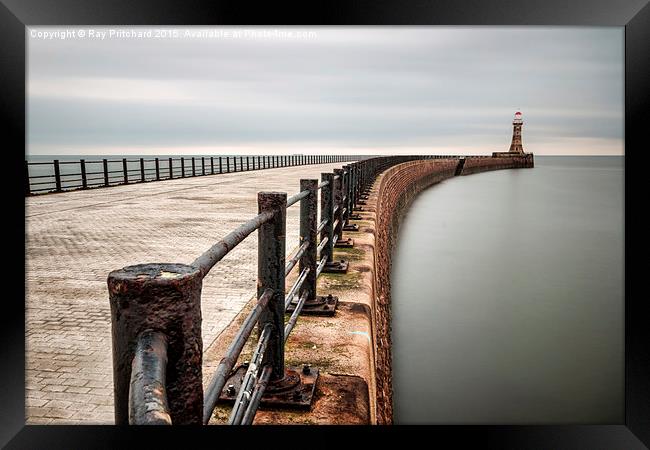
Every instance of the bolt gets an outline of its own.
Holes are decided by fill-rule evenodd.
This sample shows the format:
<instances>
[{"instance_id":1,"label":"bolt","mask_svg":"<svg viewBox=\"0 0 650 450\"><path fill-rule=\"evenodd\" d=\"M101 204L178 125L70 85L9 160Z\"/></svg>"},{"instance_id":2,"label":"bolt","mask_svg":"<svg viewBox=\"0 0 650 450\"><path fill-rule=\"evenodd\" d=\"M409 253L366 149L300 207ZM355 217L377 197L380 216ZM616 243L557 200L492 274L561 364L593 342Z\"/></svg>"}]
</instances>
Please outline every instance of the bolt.
<instances>
[{"instance_id":1,"label":"bolt","mask_svg":"<svg viewBox=\"0 0 650 450\"><path fill-rule=\"evenodd\" d=\"M308 375L310 372L310 365L308 364L304 364L302 368L302 373L306 375Z\"/></svg>"},{"instance_id":2,"label":"bolt","mask_svg":"<svg viewBox=\"0 0 650 450\"><path fill-rule=\"evenodd\" d=\"M229 384L227 390L227 394L231 396L235 395L235 388L233 384Z\"/></svg>"},{"instance_id":3,"label":"bolt","mask_svg":"<svg viewBox=\"0 0 650 450\"><path fill-rule=\"evenodd\" d=\"M243 366L246 367L248 367L250 365L250 361L247 360L243 362Z\"/></svg>"}]
</instances>

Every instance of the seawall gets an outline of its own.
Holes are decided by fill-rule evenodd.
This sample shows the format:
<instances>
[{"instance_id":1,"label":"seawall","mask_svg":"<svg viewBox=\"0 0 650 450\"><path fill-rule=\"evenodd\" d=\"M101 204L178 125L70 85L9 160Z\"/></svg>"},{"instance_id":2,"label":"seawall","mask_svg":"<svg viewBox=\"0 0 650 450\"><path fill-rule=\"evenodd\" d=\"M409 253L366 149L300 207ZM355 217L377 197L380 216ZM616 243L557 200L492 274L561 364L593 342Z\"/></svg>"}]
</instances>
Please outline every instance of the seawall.
<instances>
[{"instance_id":1,"label":"seawall","mask_svg":"<svg viewBox=\"0 0 650 450\"><path fill-rule=\"evenodd\" d=\"M374 255L374 270L375 276L373 281L374 293L373 316L374 353L376 372L376 415L378 424L391 424L393 419L392 396L391 315L390 279L392 252L397 239L399 225L404 213L418 194L423 190L456 174L467 175L492 170L533 167L533 155L522 157L470 157L458 160L432 160L404 163L393 167L382 173L375 183L377 187L376 206L376 245Z\"/></svg>"},{"instance_id":2,"label":"seawall","mask_svg":"<svg viewBox=\"0 0 650 450\"><path fill-rule=\"evenodd\" d=\"M334 317L301 316L286 346L285 358L287 365L299 368L302 364L309 364L320 372L311 411L269 410L259 409L254 424L391 424L393 420L392 398L391 311L390 284L391 258L401 219L412 202L421 191L436 183L455 176L508 168L532 167L532 158L516 158L499 156L433 159L408 162L397 165L380 174L369 189L368 198L359 211L360 220L349 221L359 226L358 231L344 231L343 236L354 240L354 248L335 248L334 260L343 259L350 263L347 274L324 273L318 278L317 289L319 295L333 294L339 298L339 305ZM254 297L223 333L218 336L204 354L204 372L210 375L255 301ZM218 406L210 423L217 424L225 423L230 409L229 405ZM240 362L250 359L253 348L251 339L240 356ZM289 287L293 282L294 278L286 280Z\"/></svg>"}]
</instances>

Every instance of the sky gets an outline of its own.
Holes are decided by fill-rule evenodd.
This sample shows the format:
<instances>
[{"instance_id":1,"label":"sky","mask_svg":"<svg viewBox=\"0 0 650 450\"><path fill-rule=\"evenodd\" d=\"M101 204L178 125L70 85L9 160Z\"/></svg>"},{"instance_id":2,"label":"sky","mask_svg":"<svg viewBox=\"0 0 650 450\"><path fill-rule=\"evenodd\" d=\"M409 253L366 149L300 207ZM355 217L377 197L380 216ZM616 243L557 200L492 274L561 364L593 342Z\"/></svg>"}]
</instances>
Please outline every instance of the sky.
<instances>
[{"instance_id":1,"label":"sky","mask_svg":"<svg viewBox=\"0 0 650 450\"><path fill-rule=\"evenodd\" d=\"M487 154L510 149L513 113L523 112L522 139L525 151L541 155L622 155L624 151L624 28L618 27L407 27L74 27L31 27L27 29L27 155L236 154L352 153L357 154Z\"/></svg>"}]
</instances>

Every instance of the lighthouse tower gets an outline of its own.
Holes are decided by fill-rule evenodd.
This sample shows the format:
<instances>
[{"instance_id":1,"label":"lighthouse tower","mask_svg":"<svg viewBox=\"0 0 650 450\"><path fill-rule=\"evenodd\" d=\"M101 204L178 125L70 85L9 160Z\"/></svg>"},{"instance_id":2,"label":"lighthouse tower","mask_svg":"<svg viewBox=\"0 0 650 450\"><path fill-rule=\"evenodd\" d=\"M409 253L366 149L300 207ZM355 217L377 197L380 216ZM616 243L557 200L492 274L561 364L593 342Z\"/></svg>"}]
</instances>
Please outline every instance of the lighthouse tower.
<instances>
[{"instance_id":1,"label":"lighthouse tower","mask_svg":"<svg viewBox=\"0 0 650 450\"><path fill-rule=\"evenodd\" d=\"M508 152L492 152L492 158L502 158L507 161L505 167L534 167L533 153L524 153L521 138L521 131L523 123L521 112L517 111L515 114L513 121L513 133L511 145Z\"/></svg>"},{"instance_id":2,"label":"lighthouse tower","mask_svg":"<svg viewBox=\"0 0 650 450\"><path fill-rule=\"evenodd\" d=\"M522 116L522 112L516 111L513 122L513 131L512 142L509 151L511 153L517 153L522 154L524 153L521 138L521 131L523 123Z\"/></svg>"}]
</instances>

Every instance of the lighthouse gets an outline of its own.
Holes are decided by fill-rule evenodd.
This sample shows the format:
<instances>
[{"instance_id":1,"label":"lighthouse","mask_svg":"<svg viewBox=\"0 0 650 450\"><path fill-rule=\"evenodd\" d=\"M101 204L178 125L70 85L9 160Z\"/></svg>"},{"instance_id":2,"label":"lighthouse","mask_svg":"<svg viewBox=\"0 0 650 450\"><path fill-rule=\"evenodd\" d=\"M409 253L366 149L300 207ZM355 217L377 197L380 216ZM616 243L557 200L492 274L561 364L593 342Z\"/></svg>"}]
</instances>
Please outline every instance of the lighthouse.
<instances>
[{"instance_id":1,"label":"lighthouse","mask_svg":"<svg viewBox=\"0 0 650 450\"><path fill-rule=\"evenodd\" d=\"M521 133L523 122L522 118L522 114L519 110L515 114L512 124L513 124L513 132L512 141L509 152L512 153L524 154L521 138Z\"/></svg>"},{"instance_id":2,"label":"lighthouse","mask_svg":"<svg viewBox=\"0 0 650 450\"><path fill-rule=\"evenodd\" d=\"M492 152L492 158L506 158L506 159L518 161L519 167L534 167L533 153L524 153L521 137L521 132L523 124L522 115L521 111L516 111L512 124L513 126L513 132L511 144L509 151L505 152Z\"/></svg>"}]
</instances>

